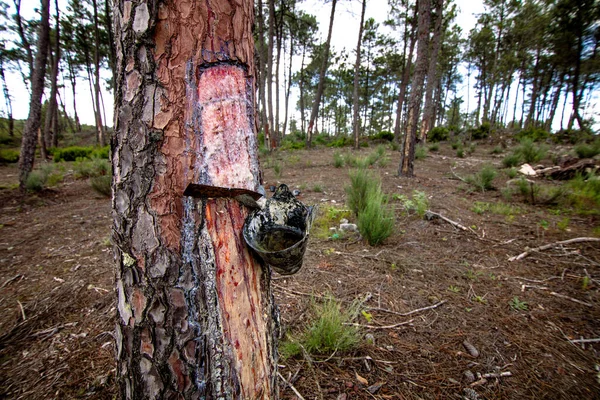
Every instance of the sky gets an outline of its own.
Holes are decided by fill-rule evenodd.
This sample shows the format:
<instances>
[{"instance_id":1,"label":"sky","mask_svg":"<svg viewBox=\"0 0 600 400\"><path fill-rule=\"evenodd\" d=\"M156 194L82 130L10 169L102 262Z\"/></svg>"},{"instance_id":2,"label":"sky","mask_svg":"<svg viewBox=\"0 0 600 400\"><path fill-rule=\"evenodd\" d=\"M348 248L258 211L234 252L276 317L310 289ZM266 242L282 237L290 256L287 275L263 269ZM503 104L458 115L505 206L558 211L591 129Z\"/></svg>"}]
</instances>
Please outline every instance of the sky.
<instances>
[{"instance_id":1,"label":"sky","mask_svg":"<svg viewBox=\"0 0 600 400\"><path fill-rule=\"evenodd\" d=\"M332 38L332 47L338 53L345 49L348 54L352 54L357 42L361 7L361 0L339 0L336 9ZM462 28L464 37L476 25L477 15L484 11L483 2L471 0L454 0L459 12L455 22ZM8 76L9 89L13 99L13 116L18 119L27 119L29 97L19 74L13 73ZM316 16L319 24L320 41L326 39L331 9L331 1L325 2L317 0L307 0L296 5L301 9ZM77 87L77 99L79 117L82 122L88 124L94 124L94 119L91 96L86 81L80 80ZM387 18L388 10L387 0L367 0L366 19L371 17L381 24ZM475 90L468 90L468 83L474 84L474 78L469 83L466 79L457 89L458 95L463 97L463 109L469 103L472 108L475 103ZM104 91L103 97L106 113L107 124L112 126L113 112L112 94ZM72 115L72 97L69 83L64 81L66 87L61 93L62 98L67 107L67 111ZM600 119L600 101L597 93L587 107L588 115L591 111L596 115L596 119ZM24 16L28 18L34 16L34 7L39 2L32 0L23 2L22 9ZM293 118L299 119L294 110L298 95L297 90L291 94L290 109ZM59 1L60 8L66 10L66 1ZM0 110L4 111L4 98L0 102ZM298 69L301 61L295 59L294 63ZM462 66L460 70L466 76L466 69Z\"/></svg>"}]
</instances>

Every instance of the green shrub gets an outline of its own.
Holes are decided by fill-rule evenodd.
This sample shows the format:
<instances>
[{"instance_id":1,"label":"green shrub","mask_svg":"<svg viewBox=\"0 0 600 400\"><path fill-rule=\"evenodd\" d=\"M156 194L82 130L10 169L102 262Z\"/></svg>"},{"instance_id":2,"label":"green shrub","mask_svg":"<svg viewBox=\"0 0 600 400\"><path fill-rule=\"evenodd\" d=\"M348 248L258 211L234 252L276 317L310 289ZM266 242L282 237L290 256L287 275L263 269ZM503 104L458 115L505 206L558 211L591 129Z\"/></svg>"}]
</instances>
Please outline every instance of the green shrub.
<instances>
[{"instance_id":1,"label":"green shrub","mask_svg":"<svg viewBox=\"0 0 600 400\"><path fill-rule=\"evenodd\" d=\"M353 144L353 140L350 137L344 136L330 142L327 146L332 147L339 148L347 146L351 146Z\"/></svg>"},{"instance_id":2,"label":"green shrub","mask_svg":"<svg viewBox=\"0 0 600 400\"><path fill-rule=\"evenodd\" d=\"M344 352L354 348L360 341L360 336L358 328L349 324L357 316L359 311L357 303L353 303L347 310L342 311L342 303L331 296L329 296L320 304L313 302L311 316L312 321L297 338L290 337L281 344L280 351L283 359L301 354L303 348L310 354L331 354L335 352Z\"/></svg>"},{"instance_id":3,"label":"green shrub","mask_svg":"<svg viewBox=\"0 0 600 400\"><path fill-rule=\"evenodd\" d=\"M520 141L520 144L516 150L514 154L519 154L526 163L533 163L538 162L544 158L545 158L547 151L546 147L542 145L537 146L531 138L525 138Z\"/></svg>"},{"instance_id":4,"label":"green shrub","mask_svg":"<svg viewBox=\"0 0 600 400\"><path fill-rule=\"evenodd\" d=\"M390 144L390 147L392 151L398 151L400 148L400 144L394 141L393 140Z\"/></svg>"},{"instance_id":5,"label":"green shrub","mask_svg":"<svg viewBox=\"0 0 600 400\"><path fill-rule=\"evenodd\" d=\"M600 214L600 177L594 175L586 177L579 175L568 182L567 186L568 190L567 199L568 204L574 207L578 213L596 215Z\"/></svg>"},{"instance_id":6,"label":"green shrub","mask_svg":"<svg viewBox=\"0 0 600 400\"><path fill-rule=\"evenodd\" d=\"M458 148L456 151L456 156L459 158L464 158L465 154L464 153L464 149L462 148Z\"/></svg>"},{"instance_id":7,"label":"green shrub","mask_svg":"<svg viewBox=\"0 0 600 400\"><path fill-rule=\"evenodd\" d=\"M441 126L440 126L432 128L428 133L427 136L427 140L431 142L435 142L444 141L448 140L449 134L449 132L448 128Z\"/></svg>"},{"instance_id":8,"label":"green shrub","mask_svg":"<svg viewBox=\"0 0 600 400\"><path fill-rule=\"evenodd\" d=\"M99 147L95 147L91 146L87 147L75 146L69 146L71 147L53 149L52 154L55 162L66 161L75 161L79 158L83 158L90 159L94 158L109 159L109 146Z\"/></svg>"},{"instance_id":9,"label":"green shrub","mask_svg":"<svg viewBox=\"0 0 600 400\"><path fill-rule=\"evenodd\" d=\"M415 150L415 159L419 160L422 159L426 158L427 154L427 149L423 146L417 146Z\"/></svg>"},{"instance_id":10,"label":"green shrub","mask_svg":"<svg viewBox=\"0 0 600 400\"><path fill-rule=\"evenodd\" d=\"M594 135L590 131L586 130L581 130L567 129L559 131L553 135L553 140L558 143L567 143L574 144L581 143L590 142L594 140Z\"/></svg>"},{"instance_id":11,"label":"green shrub","mask_svg":"<svg viewBox=\"0 0 600 400\"><path fill-rule=\"evenodd\" d=\"M426 192L414 190L412 196L412 200L405 195L399 195L397 194L393 196L393 200L399 200L407 212L415 212L422 219L429 208L429 202Z\"/></svg>"},{"instance_id":12,"label":"green shrub","mask_svg":"<svg viewBox=\"0 0 600 400\"><path fill-rule=\"evenodd\" d=\"M479 127L474 129L470 129L469 132L471 134L471 138L474 140L479 140L484 139L488 137L491 131L491 124L488 122L483 122Z\"/></svg>"},{"instance_id":13,"label":"green shrub","mask_svg":"<svg viewBox=\"0 0 600 400\"><path fill-rule=\"evenodd\" d=\"M100 159L93 159L91 160L80 158L75 161L73 165L74 174L75 178L82 179L98 176L110 174L111 167L108 160Z\"/></svg>"},{"instance_id":14,"label":"green shrub","mask_svg":"<svg viewBox=\"0 0 600 400\"><path fill-rule=\"evenodd\" d=\"M550 133L541 128L532 127L521 131L514 136L519 140L529 139L535 142L542 141L550 138Z\"/></svg>"},{"instance_id":15,"label":"green shrub","mask_svg":"<svg viewBox=\"0 0 600 400\"><path fill-rule=\"evenodd\" d=\"M493 181L497 174L496 169L489 165L486 165L476 174L468 176L465 180L470 184L474 186L483 192L487 190L493 189Z\"/></svg>"},{"instance_id":16,"label":"green shrub","mask_svg":"<svg viewBox=\"0 0 600 400\"><path fill-rule=\"evenodd\" d=\"M515 167L521 163L522 158L521 154L517 153L513 153L504 157L502 163L504 167L509 168Z\"/></svg>"},{"instance_id":17,"label":"green shrub","mask_svg":"<svg viewBox=\"0 0 600 400\"><path fill-rule=\"evenodd\" d=\"M592 158L599 154L600 154L600 140L597 140L593 143L588 145L583 143L575 146L574 150L579 158Z\"/></svg>"},{"instance_id":18,"label":"green shrub","mask_svg":"<svg viewBox=\"0 0 600 400\"><path fill-rule=\"evenodd\" d=\"M341 168L344 164L344 158L342 154L338 152L336 152L333 154L334 162L334 167L337 168Z\"/></svg>"},{"instance_id":19,"label":"green shrub","mask_svg":"<svg viewBox=\"0 0 600 400\"><path fill-rule=\"evenodd\" d=\"M15 150L7 149L0 149L0 163L14 163L18 162L19 158L19 151Z\"/></svg>"},{"instance_id":20,"label":"green shrub","mask_svg":"<svg viewBox=\"0 0 600 400\"><path fill-rule=\"evenodd\" d=\"M112 176L109 174L105 175L97 176L91 178L90 182L93 189L98 193L106 197L112 197L112 191L111 186Z\"/></svg>"},{"instance_id":21,"label":"green shrub","mask_svg":"<svg viewBox=\"0 0 600 400\"><path fill-rule=\"evenodd\" d=\"M358 219L357 223L359 231L371 246L375 246L381 243L393 233L394 225L394 216L393 211L388 208L386 198L378 186L378 190L374 190L367 193L364 209L358 215Z\"/></svg>"},{"instance_id":22,"label":"green shrub","mask_svg":"<svg viewBox=\"0 0 600 400\"><path fill-rule=\"evenodd\" d=\"M501 154L502 152L503 151L501 146L495 146L490 152L490 154L497 155L497 154Z\"/></svg>"},{"instance_id":23,"label":"green shrub","mask_svg":"<svg viewBox=\"0 0 600 400\"><path fill-rule=\"evenodd\" d=\"M281 145L280 148L282 150L298 150L303 149L306 147L306 143L303 141L294 141L286 139L284 140L283 140Z\"/></svg>"},{"instance_id":24,"label":"green shrub","mask_svg":"<svg viewBox=\"0 0 600 400\"><path fill-rule=\"evenodd\" d=\"M435 152L439 151L439 145L438 143L435 143L431 144L428 148L429 151Z\"/></svg>"},{"instance_id":25,"label":"green shrub","mask_svg":"<svg viewBox=\"0 0 600 400\"><path fill-rule=\"evenodd\" d=\"M509 179L513 179L517 176L518 172L518 170L516 168L512 167L507 172L507 177L508 175Z\"/></svg>"},{"instance_id":26,"label":"green shrub","mask_svg":"<svg viewBox=\"0 0 600 400\"><path fill-rule=\"evenodd\" d=\"M355 215L359 215L366 206L366 202L367 194L371 192L380 190L378 180L364 168L360 168L349 173L350 179L350 186L346 188L347 198L347 205L352 210Z\"/></svg>"},{"instance_id":27,"label":"green shrub","mask_svg":"<svg viewBox=\"0 0 600 400\"><path fill-rule=\"evenodd\" d=\"M314 135L312 142L317 145L326 145L331 141L331 137L328 135L323 133L315 136ZM339 146L335 146L333 147L337 147Z\"/></svg>"},{"instance_id":28,"label":"green shrub","mask_svg":"<svg viewBox=\"0 0 600 400\"><path fill-rule=\"evenodd\" d=\"M461 142L457 141L455 142L453 142L451 146L453 150L456 150L463 147L463 144Z\"/></svg>"},{"instance_id":29,"label":"green shrub","mask_svg":"<svg viewBox=\"0 0 600 400\"><path fill-rule=\"evenodd\" d=\"M46 182L46 177L44 173L40 171L32 171L27 177L25 184L25 188L29 191L38 192L44 189Z\"/></svg>"},{"instance_id":30,"label":"green shrub","mask_svg":"<svg viewBox=\"0 0 600 400\"><path fill-rule=\"evenodd\" d=\"M382 131L374 135L373 134L370 138L373 140L385 140L391 142L394 140L394 135L392 132L386 131Z\"/></svg>"}]
</instances>

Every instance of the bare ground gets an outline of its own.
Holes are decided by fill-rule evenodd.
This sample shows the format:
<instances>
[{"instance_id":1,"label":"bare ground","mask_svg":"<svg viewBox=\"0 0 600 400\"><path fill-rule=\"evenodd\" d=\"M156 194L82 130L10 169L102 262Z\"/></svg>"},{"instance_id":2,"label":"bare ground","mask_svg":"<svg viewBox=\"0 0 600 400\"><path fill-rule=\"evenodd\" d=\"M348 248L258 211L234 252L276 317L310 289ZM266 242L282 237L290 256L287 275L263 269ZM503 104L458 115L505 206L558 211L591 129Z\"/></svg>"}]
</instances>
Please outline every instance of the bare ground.
<instances>
[{"instance_id":1,"label":"bare ground","mask_svg":"<svg viewBox=\"0 0 600 400\"><path fill-rule=\"evenodd\" d=\"M297 332L310 320L311 299L331 293L346 303L360 299L373 318L357 320L363 334L373 336L351 352L280 360L280 372L305 399L599 399L600 343L575 343L570 340L600 337L600 244L592 242L574 243L534 253L519 261L507 260L529 248L577 237L590 237L599 223L597 217L583 216L547 206L533 206L514 200L520 211L514 216L472 212L474 202L502 202L500 191L472 192L451 173L451 166L460 177L479 170L483 163L500 164L501 157L488 154L491 147L480 145L472 156L457 159L447 143L439 151L416 163L416 179L405 179L395 176L399 153L388 151L392 163L372 170L382 177L384 192L410 195L414 189L427 193L431 209L470 229L464 232L440 220L427 221L404 212L399 202L390 202L397 210L396 232L379 247L370 247L352 234L340 240L311 238L303 269L293 277L274 276L274 286L285 332ZM0 398L22 399L71 398L110 399L115 397L112 329L114 325L113 255L109 241L111 225L110 201L97 195L86 182L67 179L66 183L19 202L16 189L0 189ZM335 205L343 207L348 176L347 168L333 168L332 149L275 153L266 165L280 164L281 172L276 178L274 168L265 168L266 187L282 182L302 189L301 199L307 204ZM17 181L15 166L0 166L0 184L4 187ZM298 398L289 386L282 382L280 392L283 399ZM516 310L508 304L516 297L527 304L527 310ZM494 183L501 189L507 178L501 174ZM373 150L361 149L360 156Z\"/></svg>"}]
</instances>

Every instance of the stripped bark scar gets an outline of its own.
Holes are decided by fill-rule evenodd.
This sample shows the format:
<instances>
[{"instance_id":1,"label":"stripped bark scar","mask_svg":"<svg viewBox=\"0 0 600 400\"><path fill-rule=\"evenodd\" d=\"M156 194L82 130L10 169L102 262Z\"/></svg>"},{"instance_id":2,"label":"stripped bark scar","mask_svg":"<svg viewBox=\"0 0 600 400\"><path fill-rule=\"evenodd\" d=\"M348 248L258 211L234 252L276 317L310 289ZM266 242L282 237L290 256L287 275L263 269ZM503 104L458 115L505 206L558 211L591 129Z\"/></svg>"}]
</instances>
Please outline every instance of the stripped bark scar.
<instances>
[{"instance_id":1,"label":"stripped bark scar","mask_svg":"<svg viewBox=\"0 0 600 400\"><path fill-rule=\"evenodd\" d=\"M245 69L239 65L229 64L218 64L210 67L200 69L197 83L198 87L198 106L200 117L199 125L200 145L202 156L197 158L194 167L199 175L195 177L195 182L216 186L240 188L256 191L258 184L256 172L258 168L252 157L255 151L253 121L248 117L254 113L250 95L248 91L249 87Z\"/></svg>"}]
</instances>

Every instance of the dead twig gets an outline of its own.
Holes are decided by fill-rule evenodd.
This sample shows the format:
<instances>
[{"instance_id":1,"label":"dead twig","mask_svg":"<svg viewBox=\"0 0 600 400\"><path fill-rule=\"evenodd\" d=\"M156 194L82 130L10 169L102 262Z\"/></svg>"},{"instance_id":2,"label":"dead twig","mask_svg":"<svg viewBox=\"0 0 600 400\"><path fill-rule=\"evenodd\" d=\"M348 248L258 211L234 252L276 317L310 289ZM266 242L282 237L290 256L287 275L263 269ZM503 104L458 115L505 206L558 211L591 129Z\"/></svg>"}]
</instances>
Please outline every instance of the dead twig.
<instances>
[{"instance_id":1,"label":"dead twig","mask_svg":"<svg viewBox=\"0 0 600 400\"><path fill-rule=\"evenodd\" d=\"M18 305L19 305L23 321L26 321L26 316L23 305L22 304L18 299L17 301Z\"/></svg>"},{"instance_id":2,"label":"dead twig","mask_svg":"<svg viewBox=\"0 0 600 400\"><path fill-rule=\"evenodd\" d=\"M600 342L600 338L589 338L587 339L578 339L568 340L572 343L596 343Z\"/></svg>"},{"instance_id":3,"label":"dead twig","mask_svg":"<svg viewBox=\"0 0 600 400\"><path fill-rule=\"evenodd\" d=\"M11 278L10 278L3 283L1 287L2 288L6 287L7 285L20 278L21 278L21 281L25 276L22 274L18 274Z\"/></svg>"},{"instance_id":4,"label":"dead twig","mask_svg":"<svg viewBox=\"0 0 600 400\"><path fill-rule=\"evenodd\" d=\"M600 238L588 237L580 237L571 239L557 242L545 245L532 249L526 251L516 256L510 257L509 261L513 261L520 260L528 256L532 253L546 250L552 248L557 247L568 244L586 242L600 242Z\"/></svg>"},{"instance_id":5,"label":"dead twig","mask_svg":"<svg viewBox=\"0 0 600 400\"><path fill-rule=\"evenodd\" d=\"M382 326L366 325L355 323L344 323L344 325L354 326L363 328L374 329L392 329L405 325L412 323L415 319L411 319L411 320L391 325Z\"/></svg>"},{"instance_id":6,"label":"dead twig","mask_svg":"<svg viewBox=\"0 0 600 400\"><path fill-rule=\"evenodd\" d=\"M549 288L543 286L529 285L522 285L520 290L524 293L525 289L535 289L549 292L550 295L571 301L588 307L593 307L593 305L589 303L582 301L572 297L568 296L552 291L551 292Z\"/></svg>"},{"instance_id":7,"label":"dead twig","mask_svg":"<svg viewBox=\"0 0 600 400\"><path fill-rule=\"evenodd\" d=\"M300 400L305 400L303 397L293 385L284 378L280 372L277 372L278 375L289 388L290 386L290 388Z\"/></svg>"},{"instance_id":8,"label":"dead twig","mask_svg":"<svg viewBox=\"0 0 600 400\"><path fill-rule=\"evenodd\" d=\"M369 310L386 312L392 314L400 316L407 316L424 311L431 310L429 309L434 309L446 303L447 301L448 300L443 300L433 305L417 309L404 313L402 313L394 311L387 309L376 307L367 307Z\"/></svg>"},{"instance_id":9,"label":"dead twig","mask_svg":"<svg viewBox=\"0 0 600 400\"><path fill-rule=\"evenodd\" d=\"M448 223L454 227L461 230L468 232L473 233L477 236L476 232L469 228L442 215L438 213L436 213L428 209L425 213L425 217L427 220L431 220L436 218Z\"/></svg>"}]
</instances>

